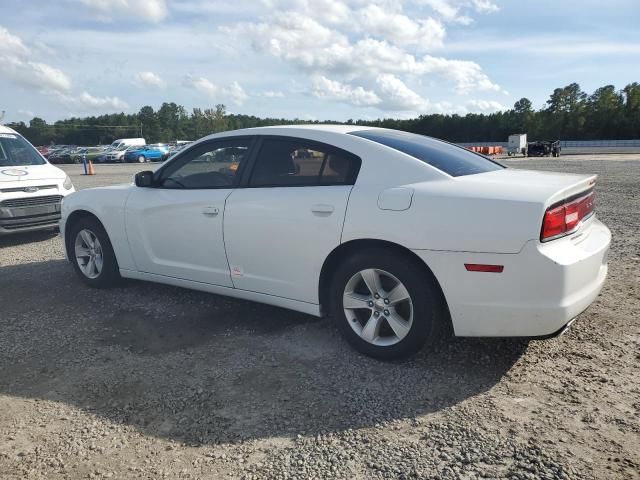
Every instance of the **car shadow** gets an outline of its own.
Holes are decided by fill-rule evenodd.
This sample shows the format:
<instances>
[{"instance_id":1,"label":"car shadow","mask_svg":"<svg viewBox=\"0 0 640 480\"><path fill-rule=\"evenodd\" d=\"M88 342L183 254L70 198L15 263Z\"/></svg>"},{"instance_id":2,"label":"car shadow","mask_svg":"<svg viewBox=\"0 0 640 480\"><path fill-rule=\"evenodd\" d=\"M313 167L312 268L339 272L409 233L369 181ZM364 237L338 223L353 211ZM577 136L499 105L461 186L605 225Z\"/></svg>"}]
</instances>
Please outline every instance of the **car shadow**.
<instances>
[{"instance_id":1,"label":"car shadow","mask_svg":"<svg viewBox=\"0 0 640 480\"><path fill-rule=\"evenodd\" d=\"M205 445L277 436L313 435L372 426L384 421L420 416L445 409L493 388L527 349L526 341L453 339L404 361L382 362L359 355L344 343L329 321L273 307L183 289L141 282L126 282L120 287L108 290L91 290L78 280L66 260L0 267L0 290L3 300L0 328L0 394L62 402L118 424L131 425L145 434L195 445Z\"/></svg>"},{"instance_id":2,"label":"car shadow","mask_svg":"<svg viewBox=\"0 0 640 480\"><path fill-rule=\"evenodd\" d=\"M36 243L48 241L59 234L59 229L56 227L50 229L30 232L12 233L14 234L0 236L0 248L20 245L30 243Z\"/></svg>"}]
</instances>

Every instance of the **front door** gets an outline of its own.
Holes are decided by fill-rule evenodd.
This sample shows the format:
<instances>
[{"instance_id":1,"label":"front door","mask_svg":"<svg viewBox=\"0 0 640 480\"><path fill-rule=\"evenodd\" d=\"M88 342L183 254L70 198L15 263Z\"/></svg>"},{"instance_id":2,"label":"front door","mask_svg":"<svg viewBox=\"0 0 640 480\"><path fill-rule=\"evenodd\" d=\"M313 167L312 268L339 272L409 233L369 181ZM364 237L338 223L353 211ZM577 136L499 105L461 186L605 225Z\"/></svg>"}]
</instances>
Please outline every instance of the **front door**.
<instances>
[{"instance_id":1,"label":"front door","mask_svg":"<svg viewBox=\"0 0 640 480\"><path fill-rule=\"evenodd\" d=\"M134 189L126 204L126 224L129 243L138 271L222 286L232 286L223 237L223 223L225 202L237 184L241 167L249 155L252 139L246 137L199 144L180 154L157 172L153 187Z\"/></svg>"}]
</instances>

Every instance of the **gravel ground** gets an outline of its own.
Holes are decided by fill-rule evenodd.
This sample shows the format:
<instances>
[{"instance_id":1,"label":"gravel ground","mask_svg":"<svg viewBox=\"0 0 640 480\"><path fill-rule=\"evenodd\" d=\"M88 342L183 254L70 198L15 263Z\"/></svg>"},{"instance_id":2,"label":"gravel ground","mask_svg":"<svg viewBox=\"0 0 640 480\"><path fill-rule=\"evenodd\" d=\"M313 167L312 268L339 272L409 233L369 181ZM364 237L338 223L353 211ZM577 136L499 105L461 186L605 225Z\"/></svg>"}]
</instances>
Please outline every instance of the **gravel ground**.
<instances>
[{"instance_id":1,"label":"gravel ground","mask_svg":"<svg viewBox=\"0 0 640 480\"><path fill-rule=\"evenodd\" d=\"M108 292L84 288L64 259L61 240L50 232L0 238L0 478L241 478L295 479L310 478L569 479L640 478L640 278L640 156L507 160L514 167L601 174L597 186L598 216L612 228L614 239L610 256L610 276L602 294L563 337L544 341L453 339L403 362L383 363L358 355L345 344L328 321L285 310L171 287L132 281ZM144 165L98 166L95 177L81 177L77 166L66 167L78 188L127 181Z\"/></svg>"}]
</instances>

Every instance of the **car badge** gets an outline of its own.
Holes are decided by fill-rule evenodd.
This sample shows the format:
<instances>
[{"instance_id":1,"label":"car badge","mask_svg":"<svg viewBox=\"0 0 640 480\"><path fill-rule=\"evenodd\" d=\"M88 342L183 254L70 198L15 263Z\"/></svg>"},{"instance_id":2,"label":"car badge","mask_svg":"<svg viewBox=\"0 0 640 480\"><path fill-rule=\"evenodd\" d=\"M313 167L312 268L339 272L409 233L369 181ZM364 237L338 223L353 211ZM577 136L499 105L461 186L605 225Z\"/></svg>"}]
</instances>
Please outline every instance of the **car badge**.
<instances>
[{"instance_id":1,"label":"car badge","mask_svg":"<svg viewBox=\"0 0 640 480\"><path fill-rule=\"evenodd\" d=\"M10 176L19 176L17 177L28 175L29 172L25 170L15 169L6 169L4 170L0 170L0 173Z\"/></svg>"},{"instance_id":2,"label":"car badge","mask_svg":"<svg viewBox=\"0 0 640 480\"><path fill-rule=\"evenodd\" d=\"M37 187L33 187L34 186L30 187L25 187L23 190L24 192L29 193L34 193L38 191L40 189Z\"/></svg>"}]
</instances>

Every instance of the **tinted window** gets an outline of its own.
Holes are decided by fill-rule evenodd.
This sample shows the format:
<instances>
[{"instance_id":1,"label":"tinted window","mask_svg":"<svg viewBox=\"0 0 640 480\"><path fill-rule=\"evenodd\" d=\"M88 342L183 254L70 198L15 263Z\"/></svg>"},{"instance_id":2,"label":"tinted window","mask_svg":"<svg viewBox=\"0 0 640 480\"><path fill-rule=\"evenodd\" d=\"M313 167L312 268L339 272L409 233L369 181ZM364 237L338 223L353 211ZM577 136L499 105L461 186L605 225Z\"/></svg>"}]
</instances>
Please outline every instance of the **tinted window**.
<instances>
[{"instance_id":1,"label":"tinted window","mask_svg":"<svg viewBox=\"0 0 640 480\"><path fill-rule=\"evenodd\" d=\"M41 165L46 163L40 154L25 139L18 135L6 133L0 133L0 167L15 166Z\"/></svg>"},{"instance_id":2,"label":"tinted window","mask_svg":"<svg viewBox=\"0 0 640 480\"><path fill-rule=\"evenodd\" d=\"M265 139L256 160L256 164L249 183L252 186L299 186L322 185L341 185L353 183L360 162L358 158L346 152L298 139Z\"/></svg>"},{"instance_id":3,"label":"tinted window","mask_svg":"<svg viewBox=\"0 0 640 480\"><path fill-rule=\"evenodd\" d=\"M350 133L352 135L364 138L392 148L416 158L454 177L482 173L505 168L501 165L484 157L457 146L425 136L393 130L364 130Z\"/></svg>"},{"instance_id":4,"label":"tinted window","mask_svg":"<svg viewBox=\"0 0 640 480\"><path fill-rule=\"evenodd\" d=\"M193 189L222 188L230 188L234 186L238 178L239 167L247 158L251 142L251 139L239 139L198 146L176 158L161 172L159 183L162 188Z\"/></svg>"}]
</instances>

